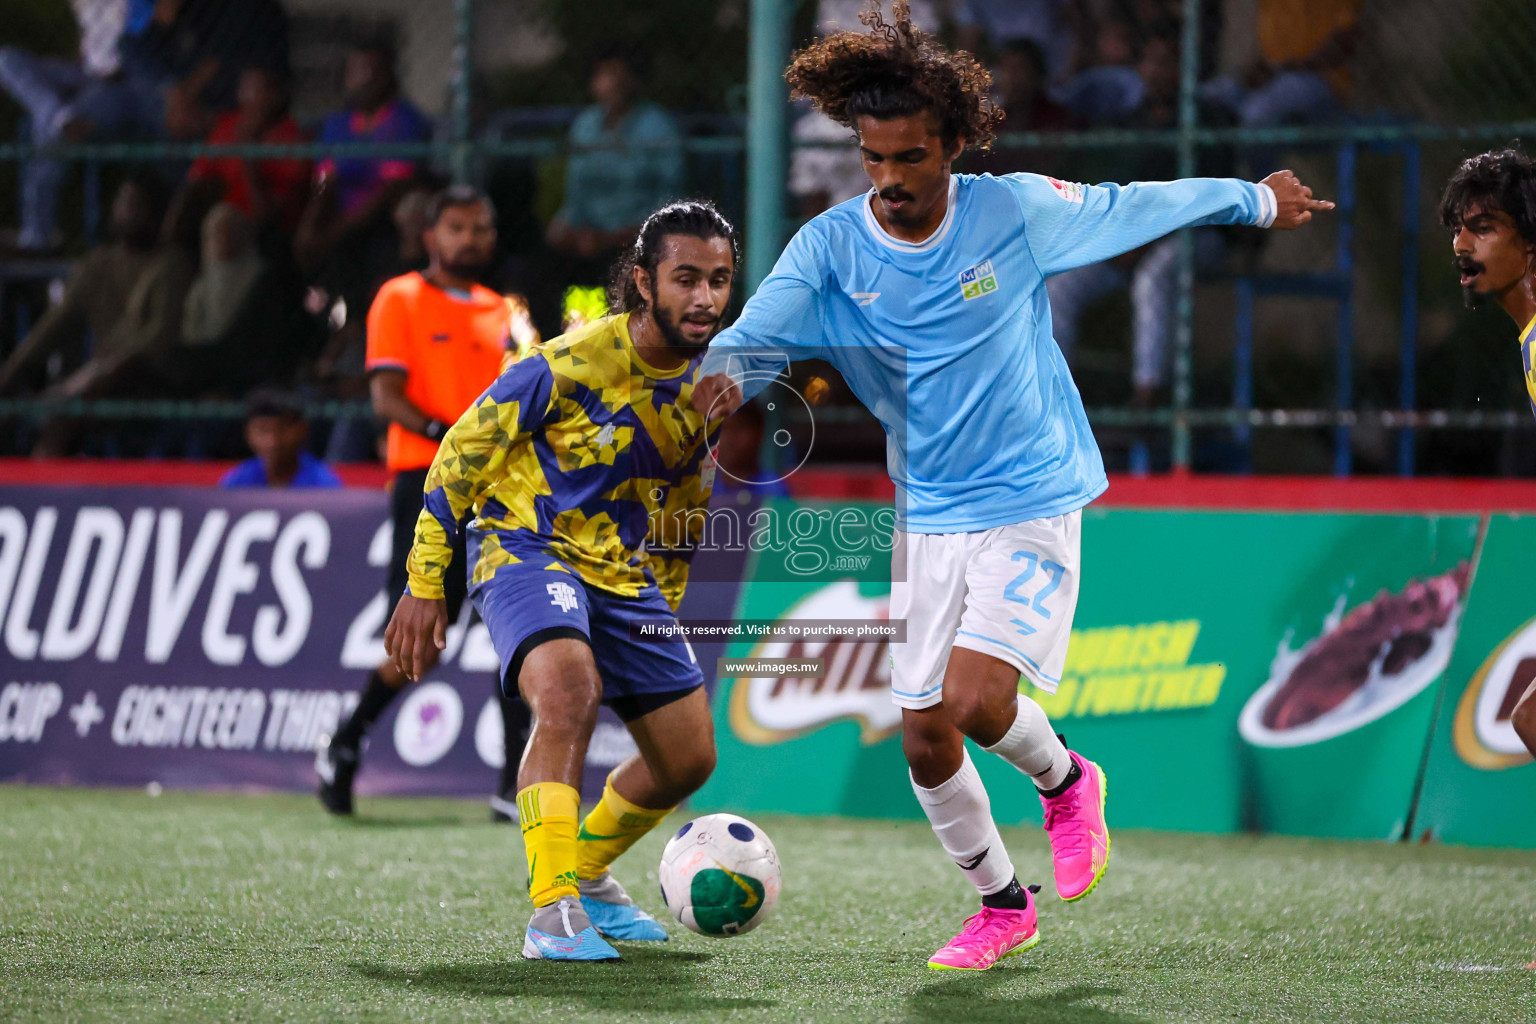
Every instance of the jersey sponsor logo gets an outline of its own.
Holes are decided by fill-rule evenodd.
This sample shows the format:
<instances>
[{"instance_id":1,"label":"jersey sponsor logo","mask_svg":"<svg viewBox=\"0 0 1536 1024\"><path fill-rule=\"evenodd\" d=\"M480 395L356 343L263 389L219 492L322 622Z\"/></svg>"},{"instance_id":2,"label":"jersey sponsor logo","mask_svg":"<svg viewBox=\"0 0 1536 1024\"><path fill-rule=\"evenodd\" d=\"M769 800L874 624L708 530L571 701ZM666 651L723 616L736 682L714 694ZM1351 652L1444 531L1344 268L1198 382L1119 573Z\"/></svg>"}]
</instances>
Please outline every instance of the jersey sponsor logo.
<instances>
[{"instance_id":1,"label":"jersey sponsor logo","mask_svg":"<svg viewBox=\"0 0 1536 1024\"><path fill-rule=\"evenodd\" d=\"M998 284L992 263L989 259L962 272L959 277L961 290L964 300L969 301L997 291Z\"/></svg>"},{"instance_id":2,"label":"jersey sponsor logo","mask_svg":"<svg viewBox=\"0 0 1536 1024\"><path fill-rule=\"evenodd\" d=\"M459 736L463 720L463 704L456 690L445 682L429 682L414 689L403 702L395 722L394 739L396 750L402 761L414 767L423 767L435 763L448 753Z\"/></svg>"},{"instance_id":3,"label":"jersey sponsor logo","mask_svg":"<svg viewBox=\"0 0 1536 1024\"><path fill-rule=\"evenodd\" d=\"M575 609L578 604L574 588L568 583L562 581L547 584L546 591L551 595L551 603L559 607L563 612L568 613Z\"/></svg>"},{"instance_id":4,"label":"jersey sponsor logo","mask_svg":"<svg viewBox=\"0 0 1536 1024\"><path fill-rule=\"evenodd\" d=\"M850 297L857 301L857 304L862 307L871 305L874 301L880 297L881 293L877 292L858 292L851 293Z\"/></svg>"},{"instance_id":5,"label":"jersey sponsor logo","mask_svg":"<svg viewBox=\"0 0 1536 1024\"><path fill-rule=\"evenodd\" d=\"M450 334L445 332L438 332L431 335L431 341L435 344L447 343L450 339Z\"/></svg>"},{"instance_id":6,"label":"jersey sponsor logo","mask_svg":"<svg viewBox=\"0 0 1536 1024\"><path fill-rule=\"evenodd\" d=\"M1047 176L1047 181L1058 196L1063 201L1080 204L1084 203L1085 190L1083 184L1066 181Z\"/></svg>"},{"instance_id":7,"label":"jersey sponsor logo","mask_svg":"<svg viewBox=\"0 0 1536 1024\"><path fill-rule=\"evenodd\" d=\"M1461 697L1453 724L1453 739L1458 755L1470 766L1485 770L1498 770L1530 763L1530 757L1512 724L1513 711L1536 677L1536 617L1525 623L1498 645L1486 658Z\"/></svg>"}]
</instances>

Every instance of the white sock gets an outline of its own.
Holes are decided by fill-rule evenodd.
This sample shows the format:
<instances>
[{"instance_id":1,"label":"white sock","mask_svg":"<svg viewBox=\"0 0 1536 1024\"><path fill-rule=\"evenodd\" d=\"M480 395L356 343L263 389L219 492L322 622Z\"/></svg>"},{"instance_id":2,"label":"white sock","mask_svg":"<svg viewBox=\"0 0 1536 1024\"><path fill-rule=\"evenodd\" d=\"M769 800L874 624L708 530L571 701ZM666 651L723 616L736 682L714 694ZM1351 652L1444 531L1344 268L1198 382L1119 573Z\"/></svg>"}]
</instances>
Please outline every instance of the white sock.
<instances>
[{"instance_id":1,"label":"white sock","mask_svg":"<svg viewBox=\"0 0 1536 1024\"><path fill-rule=\"evenodd\" d=\"M961 767L952 777L935 788L925 789L913 781L914 792L942 846L983 897L1004 890L1014 878L1015 873L990 812L990 801L979 775L968 755L964 754Z\"/></svg>"},{"instance_id":2,"label":"white sock","mask_svg":"<svg viewBox=\"0 0 1536 1024\"><path fill-rule=\"evenodd\" d=\"M1072 765L1067 749L1058 738L1042 708L1027 696L1019 695L1015 720L1005 735L996 743L983 749L998 755L1032 778L1037 788L1043 791L1054 789L1064 781Z\"/></svg>"}]
</instances>

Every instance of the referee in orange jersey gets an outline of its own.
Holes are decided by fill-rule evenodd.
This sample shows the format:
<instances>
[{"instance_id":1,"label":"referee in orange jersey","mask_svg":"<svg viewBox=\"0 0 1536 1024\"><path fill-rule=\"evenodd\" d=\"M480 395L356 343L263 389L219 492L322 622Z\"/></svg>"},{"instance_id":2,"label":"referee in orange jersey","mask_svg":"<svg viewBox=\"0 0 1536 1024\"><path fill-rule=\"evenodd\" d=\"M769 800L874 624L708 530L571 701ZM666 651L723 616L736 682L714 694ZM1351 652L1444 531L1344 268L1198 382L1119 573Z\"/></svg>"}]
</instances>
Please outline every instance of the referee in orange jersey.
<instances>
[{"instance_id":1,"label":"referee in orange jersey","mask_svg":"<svg viewBox=\"0 0 1536 1024\"><path fill-rule=\"evenodd\" d=\"M375 413L388 422L387 463L392 479L393 545L386 592L392 609L408 585L406 564L422 504L426 476L445 432L500 374L513 332L508 300L475 282L491 261L496 239L494 207L486 196L471 187L453 186L436 195L430 203L425 237L429 268L388 280L379 290L367 317L367 367ZM363 737L408 681L387 658L370 676L354 713L316 753L320 801L333 814L350 814L353 809L353 788ZM491 811L498 820L515 819L515 782L530 719L524 704L502 698L506 761ZM450 622L458 619L467 588L464 573L450 573L446 593ZM465 565L463 532L456 538L455 565Z\"/></svg>"}]
</instances>

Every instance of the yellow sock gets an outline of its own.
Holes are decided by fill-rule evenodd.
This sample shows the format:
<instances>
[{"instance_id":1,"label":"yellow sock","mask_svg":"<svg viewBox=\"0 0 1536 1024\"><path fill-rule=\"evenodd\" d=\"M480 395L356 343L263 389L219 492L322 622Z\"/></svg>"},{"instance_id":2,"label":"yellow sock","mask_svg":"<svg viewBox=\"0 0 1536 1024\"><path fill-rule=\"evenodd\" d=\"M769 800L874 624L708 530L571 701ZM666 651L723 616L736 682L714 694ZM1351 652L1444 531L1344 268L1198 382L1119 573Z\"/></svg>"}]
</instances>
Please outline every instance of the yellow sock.
<instances>
[{"instance_id":1,"label":"yellow sock","mask_svg":"<svg viewBox=\"0 0 1536 1024\"><path fill-rule=\"evenodd\" d=\"M583 879L593 879L603 874L614 861L669 814L672 809L655 810L638 807L616 792L609 776L602 798L589 814L581 826L577 851L577 876Z\"/></svg>"},{"instance_id":2,"label":"yellow sock","mask_svg":"<svg viewBox=\"0 0 1536 1024\"><path fill-rule=\"evenodd\" d=\"M529 891L535 907L547 906L566 896L578 897L577 862L577 828L579 808L579 792L563 783L545 782L529 786L517 793L517 803L529 868Z\"/></svg>"}]
</instances>

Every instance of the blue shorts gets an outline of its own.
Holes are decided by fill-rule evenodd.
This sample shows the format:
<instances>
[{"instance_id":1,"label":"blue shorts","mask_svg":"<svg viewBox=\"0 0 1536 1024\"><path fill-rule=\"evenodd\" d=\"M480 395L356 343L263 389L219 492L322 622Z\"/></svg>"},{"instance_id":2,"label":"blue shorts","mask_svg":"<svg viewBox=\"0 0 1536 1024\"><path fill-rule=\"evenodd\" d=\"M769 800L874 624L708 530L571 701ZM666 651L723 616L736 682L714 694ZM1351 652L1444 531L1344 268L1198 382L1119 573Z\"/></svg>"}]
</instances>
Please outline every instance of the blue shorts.
<instances>
[{"instance_id":1,"label":"blue shorts","mask_svg":"<svg viewBox=\"0 0 1536 1024\"><path fill-rule=\"evenodd\" d=\"M702 687L704 678L687 640L637 640L630 631L648 623L667 631L676 626L676 616L654 583L634 598L620 596L587 584L573 572L553 570L540 563L524 562L499 567L491 579L471 587L469 596L488 629L500 661L503 692L510 697L518 697L517 675L524 656L541 642L562 637L581 638L590 645L603 688L603 701L627 722Z\"/></svg>"}]
</instances>

